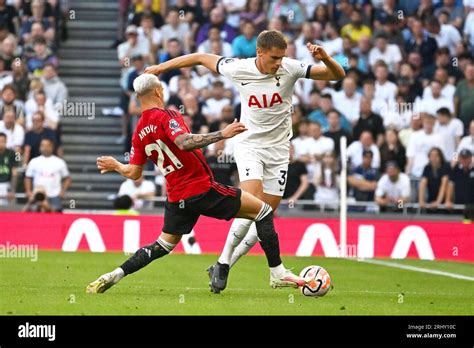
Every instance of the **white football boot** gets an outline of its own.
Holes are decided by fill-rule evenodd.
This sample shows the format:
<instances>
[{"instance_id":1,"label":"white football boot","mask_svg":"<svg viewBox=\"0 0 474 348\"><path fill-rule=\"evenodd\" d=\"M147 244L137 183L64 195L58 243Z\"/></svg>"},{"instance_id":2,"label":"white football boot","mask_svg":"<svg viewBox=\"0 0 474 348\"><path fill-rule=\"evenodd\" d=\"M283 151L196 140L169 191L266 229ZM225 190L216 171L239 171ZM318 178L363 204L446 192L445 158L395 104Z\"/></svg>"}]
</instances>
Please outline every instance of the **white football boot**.
<instances>
[{"instance_id":1,"label":"white football boot","mask_svg":"<svg viewBox=\"0 0 474 348\"><path fill-rule=\"evenodd\" d=\"M294 274L291 270L286 269L282 276L280 277L274 277L270 272L270 286L273 288L290 287L297 288L303 286L309 282L310 278L306 279L298 276Z\"/></svg>"}]
</instances>

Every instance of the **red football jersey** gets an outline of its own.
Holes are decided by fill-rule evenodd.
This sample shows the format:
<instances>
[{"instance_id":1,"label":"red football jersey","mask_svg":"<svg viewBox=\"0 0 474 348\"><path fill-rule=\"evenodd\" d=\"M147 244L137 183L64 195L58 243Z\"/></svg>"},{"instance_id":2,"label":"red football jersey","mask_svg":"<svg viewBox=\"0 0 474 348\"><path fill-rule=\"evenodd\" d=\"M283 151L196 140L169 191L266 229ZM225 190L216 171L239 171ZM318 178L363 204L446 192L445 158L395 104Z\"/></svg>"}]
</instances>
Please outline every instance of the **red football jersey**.
<instances>
[{"instance_id":1,"label":"red football jersey","mask_svg":"<svg viewBox=\"0 0 474 348\"><path fill-rule=\"evenodd\" d=\"M190 132L180 112L166 109L155 108L146 110L142 113L132 138L132 145L129 164L142 165L146 163L147 158L151 159L158 167L165 177L169 202L176 202L205 192L210 189L213 176L200 149L189 151L180 150L174 142L176 137Z\"/></svg>"}]
</instances>

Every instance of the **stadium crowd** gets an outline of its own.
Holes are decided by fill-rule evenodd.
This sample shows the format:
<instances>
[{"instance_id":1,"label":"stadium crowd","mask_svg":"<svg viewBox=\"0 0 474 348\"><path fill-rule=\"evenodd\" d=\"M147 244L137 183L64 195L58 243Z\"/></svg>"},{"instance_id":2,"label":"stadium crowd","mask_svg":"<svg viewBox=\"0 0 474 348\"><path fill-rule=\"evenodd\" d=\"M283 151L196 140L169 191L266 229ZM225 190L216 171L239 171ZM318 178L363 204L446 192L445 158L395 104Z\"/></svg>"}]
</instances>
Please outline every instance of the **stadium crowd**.
<instances>
[{"instance_id":1,"label":"stadium crowd","mask_svg":"<svg viewBox=\"0 0 474 348\"><path fill-rule=\"evenodd\" d=\"M59 106L67 97L69 91L58 75L59 60L56 54L60 43L66 37L64 12L67 7L67 1L53 0L10 1L0 0L0 189L0 205L4 205L13 200L18 188L26 193L27 203L24 210L33 211L62 211L61 201L71 182L66 163L62 160L60 110Z\"/></svg>"},{"instance_id":2,"label":"stadium crowd","mask_svg":"<svg viewBox=\"0 0 474 348\"><path fill-rule=\"evenodd\" d=\"M316 81L301 79L296 85L293 100L293 134L288 182L284 197L291 201L309 199L321 204L337 204L339 197L341 158L340 153L340 140L343 135L347 138L348 179L350 202L376 202L381 209L398 209L406 202L416 203L428 211L451 207L455 204L474 204L474 171L472 159L474 146L474 2L467 0L288 0L170 0L121 0L117 42L118 58L122 66L122 81L123 135L119 141L129 148L134 122L130 116L139 114L139 106L133 93L132 80L150 64L157 64L187 53L202 52L237 58L256 57L256 36L264 29L274 29L283 32L288 42L287 56L311 64L321 64L310 55L305 46L307 42L319 44L344 67L347 76L341 81ZM173 70L160 75L168 106L180 110L193 133L203 133L218 130L240 115L240 99L230 82L222 76L198 67ZM232 139L209 146L205 151L210 165L218 181L228 184L239 184L232 155ZM157 175L158 195L163 195L163 177Z\"/></svg>"}]
</instances>

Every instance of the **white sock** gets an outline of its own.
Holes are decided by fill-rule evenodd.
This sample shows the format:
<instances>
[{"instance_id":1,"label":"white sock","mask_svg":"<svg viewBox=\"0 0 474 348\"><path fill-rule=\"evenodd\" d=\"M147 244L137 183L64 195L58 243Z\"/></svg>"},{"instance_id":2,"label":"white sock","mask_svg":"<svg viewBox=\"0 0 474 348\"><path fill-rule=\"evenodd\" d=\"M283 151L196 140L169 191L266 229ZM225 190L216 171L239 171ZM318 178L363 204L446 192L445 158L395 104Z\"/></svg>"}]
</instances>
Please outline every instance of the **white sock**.
<instances>
[{"instance_id":1,"label":"white sock","mask_svg":"<svg viewBox=\"0 0 474 348\"><path fill-rule=\"evenodd\" d=\"M219 258L218 262L222 264L230 264L231 257L233 253L236 246L240 243L247 233L253 221L246 219L236 218L233 222L228 234L225 244L224 248Z\"/></svg>"},{"instance_id":2,"label":"white sock","mask_svg":"<svg viewBox=\"0 0 474 348\"><path fill-rule=\"evenodd\" d=\"M113 279L113 283L115 284L119 282L125 275L123 269L119 267L110 273L112 275Z\"/></svg>"},{"instance_id":3,"label":"white sock","mask_svg":"<svg viewBox=\"0 0 474 348\"><path fill-rule=\"evenodd\" d=\"M270 267L270 271L272 276L276 278L279 278L283 276L286 270L282 262L281 264L275 267Z\"/></svg>"},{"instance_id":4,"label":"white sock","mask_svg":"<svg viewBox=\"0 0 474 348\"><path fill-rule=\"evenodd\" d=\"M241 243L235 248L231 258L230 267L232 267L240 258L242 256L248 253L249 250L257 243L258 239L257 235L257 231L255 223L253 223L250 227L247 234Z\"/></svg>"}]
</instances>

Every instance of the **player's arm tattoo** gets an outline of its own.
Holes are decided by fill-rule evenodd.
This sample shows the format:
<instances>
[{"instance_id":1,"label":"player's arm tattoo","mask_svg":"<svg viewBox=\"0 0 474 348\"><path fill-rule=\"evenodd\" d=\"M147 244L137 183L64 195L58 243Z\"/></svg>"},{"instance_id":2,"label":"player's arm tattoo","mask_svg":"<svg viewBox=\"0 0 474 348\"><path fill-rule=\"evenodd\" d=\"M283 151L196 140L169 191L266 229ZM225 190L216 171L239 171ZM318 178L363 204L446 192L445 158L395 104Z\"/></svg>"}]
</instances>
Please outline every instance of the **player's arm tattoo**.
<instances>
[{"instance_id":1,"label":"player's arm tattoo","mask_svg":"<svg viewBox=\"0 0 474 348\"><path fill-rule=\"evenodd\" d=\"M181 149L186 151L190 151L196 149L201 148L224 139L221 131L216 131L218 132L214 132L206 134L183 134L177 137L174 142Z\"/></svg>"}]
</instances>

